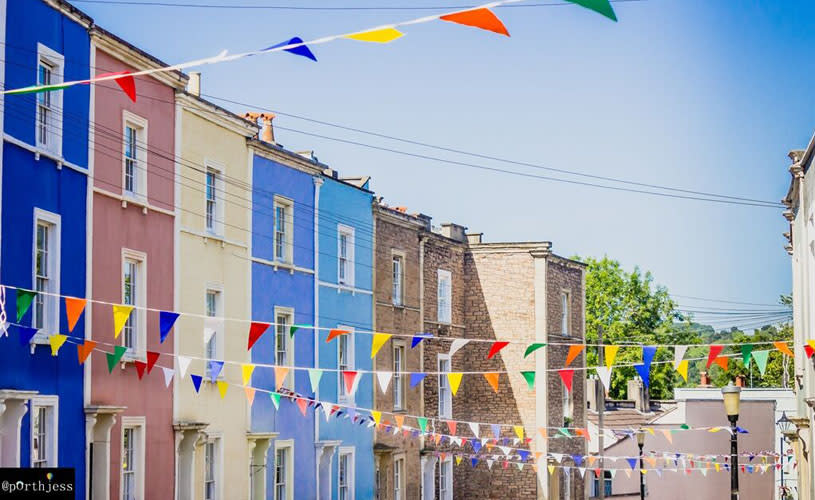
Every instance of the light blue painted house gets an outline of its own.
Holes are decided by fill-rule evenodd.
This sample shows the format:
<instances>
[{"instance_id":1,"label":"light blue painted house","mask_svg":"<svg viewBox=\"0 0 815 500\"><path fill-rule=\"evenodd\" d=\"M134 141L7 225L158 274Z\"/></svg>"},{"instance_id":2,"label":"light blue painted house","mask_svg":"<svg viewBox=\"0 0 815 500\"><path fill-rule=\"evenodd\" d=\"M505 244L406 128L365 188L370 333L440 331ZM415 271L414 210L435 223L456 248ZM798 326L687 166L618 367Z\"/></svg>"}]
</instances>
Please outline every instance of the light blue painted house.
<instances>
[{"instance_id":1,"label":"light blue painted house","mask_svg":"<svg viewBox=\"0 0 815 500\"><path fill-rule=\"evenodd\" d=\"M86 456L83 369L77 362L75 344L85 337L84 316L80 319L58 357L52 357L48 337L55 333L69 333L62 295L86 297L86 247L90 86L78 86L55 92L0 97L2 141L0 146L2 189L0 240L0 284L39 292L18 322L15 307L17 289L5 287L4 308L11 326L7 336L0 339L0 467L74 467L76 498L84 498L86 481L85 464ZM0 3L0 41L5 42L0 50L0 83L7 89L82 79L89 77L90 45L87 28L93 20L64 3L35 0L5 0Z\"/></svg>"},{"instance_id":2,"label":"light blue painted house","mask_svg":"<svg viewBox=\"0 0 815 500\"><path fill-rule=\"evenodd\" d=\"M318 465L319 498L344 500L374 498L374 482L373 429L368 426L370 413L349 411L348 407L373 408L373 377L371 373L359 374L355 390L350 393L345 388L342 371L372 370L371 349L373 316L373 236L374 232L372 210L373 193L369 189L369 178L340 179L334 171L326 170L318 201L318 226L317 266L318 290L315 308L319 329L316 365L327 370L319 392L319 400L336 403L344 413L339 418L319 419L317 423L318 450L325 449ZM327 342L330 328L349 332Z\"/></svg>"}]
</instances>

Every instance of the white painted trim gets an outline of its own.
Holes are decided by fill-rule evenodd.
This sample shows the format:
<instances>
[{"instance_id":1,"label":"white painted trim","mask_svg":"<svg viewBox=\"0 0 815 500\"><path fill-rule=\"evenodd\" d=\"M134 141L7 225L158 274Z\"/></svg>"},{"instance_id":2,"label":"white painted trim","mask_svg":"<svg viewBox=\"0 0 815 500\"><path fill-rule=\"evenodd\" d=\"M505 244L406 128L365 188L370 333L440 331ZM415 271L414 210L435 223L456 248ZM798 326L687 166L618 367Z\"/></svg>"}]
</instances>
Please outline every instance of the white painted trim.
<instances>
[{"instance_id":1,"label":"white painted trim","mask_svg":"<svg viewBox=\"0 0 815 500\"><path fill-rule=\"evenodd\" d=\"M314 184L313 213L313 240L314 253L313 257L314 275L313 283L314 305L314 316L313 320L315 331L319 331L320 320L319 299L319 247L319 215L320 189L324 181L322 177L316 176L311 178ZM319 366L319 350L320 346L319 339L320 335L313 335L314 367ZM320 429L320 418L314 418L314 439L319 441ZM318 495L321 490L319 467L319 459L316 465L317 489ZM319 386L315 392L315 398L319 400L320 393Z\"/></svg>"},{"instance_id":2,"label":"white painted trim","mask_svg":"<svg viewBox=\"0 0 815 500\"><path fill-rule=\"evenodd\" d=\"M278 306L274 306L274 323L275 321L273 361L276 365L277 341L277 332L278 314L284 314L289 315L291 322L289 326L295 324L295 309L291 307ZM294 338L284 331L284 335L287 339L289 366L292 367L299 366L296 362L296 352ZM295 390L295 370L291 369L285 378L283 386L293 391Z\"/></svg>"},{"instance_id":3,"label":"white painted trim","mask_svg":"<svg viewBox=\"0 0 815 500\"><path fill-rule=\"evenodd\" d=\"M179 310L180 300L180 278L181 268L180 264L181 252L180 244L181 224L181 208L182 204L181 193L181 178L179 160L182 156L182 121L183 111L176 94L175 110L174 143L174 215L173 282L173 306L175 311ZM179 417L180 404L179 399L179 376L173 376L173 421L177 421ZM179 335L172 335L173 353L179 353ZM179 462L176 458L174 468L175 478L179 478ZM174 491L174 500L178 500L179 490L177 479Z\"/></svg>"},{"instance_id":4,"label":"white painted trim","mask_svg":"<svg viewBox=\"0 0 815 500\"><path fill-rule=\"evenodd\" d=\"M271 487L272 491L272 497L276 500L294 500L294 477L295 479L294 470L294 439L290 439L286 440L275 440L274 446L275 454L273 464L274 469L272 475L274 478L277 465L277 451L281 449L287 449L287 458L290 465L286 472L286 478L287 490L286 499L278 499L275 497L276 493L276 486L273 480Z\"/></svg>"},{"instance_id":5,"label":"white painted trim","mask_svg":"<svg viewBox=\"0 0 815 500\"><path fill-rule=\"evenodd\" d=\"M453 461L452 457L448 455L443 460L441 459L438 460L439 473L439 500L453 500L454 496L454 488L453 473L454 475ZM442 491L441 470L445 464L449 466L449 472L447 484L446 489L450 494L446 497L442 497Z\"/></svg>"},{"instance_id":6,"label":"white painted trim","mask_svg":"<svg viewBox=\"0 0 815 500\"><path fill-rule=\"evenodd\" d=\"M345 286L334 283L322 281L318 281L319 286L323 286L331 288L337 289L338 293L344 291L354 294L360 293L361 294L373 295L373 291L371 290Z\"/></svg>"},{"instance_id":7,"label":"white painted trim","mask_svg":"<svg viewBox=\"0 0 815 500\"><path fill-rule=\"evenodd\" d=\"M287 270L291 273L295 272L299 272L307 274L314 275L315 271L311 269L294 266L287 264L279 262L272 261L265 259L257 257L252 257L250 261L272 267L276 270L280 269Z\"/></svg>"},{"instance_id":8,"label":"white painted trim","mask_svg":"<svg viewBox=\"0 0 815 500\"><path fill-rule=\"evenodd\" d=\"M219 282L213 282L207 281L205 285L204 296L204 316L207 316L207 296L210 291L216 292L215 314L214 318L220 318L218 330L214 333L215 343L215 354L214 359L219 360L224 359L226 348L226 339L225 322L223 319L225 315L225 306L224 285ZM203 358L208 359L207 348L207 341L202 344L203 350ZM203 380L208 381L212 379L209 376L209 364L205 362L205 370L208 374ZM224 376L223 369L217 378L222 380Z\"/></svg>"},{"instance_id":9,"label":"white painted trim","mask_svg":"<svg viewBox=\"0 0 815 500\"><path fill-rule=\"evenodd\" d=\"M337 461L338 483L337 496L339 499L339 490L340 486L339 481L339 469L341 460L344 455L350 455L349 466L349 471L347 472L348 480L349 495L348 500L354 500L355 496L355 446L339 446Z\"/></svg>"},{"instance_id":10,"label":"white painted trim","mask_svg":"<svg viewBox=\"0 0 815 500\"><path fill-rule=\"evenodd\" d=\"M206 244L210 240L220 243L222 247L228 244L248 251L248 248L246 244L232 240L227 239L222 236L220 236L209 233L199 231L181 226L179 230L181 232L200 237L204 239Z\"/></svg>"},{"instance_id":11,"label":"white painted trim","mask_svg":"<svg viewBox=\"0 0 815 500\"><path fill-rule=\"evenodd\" d=\"M136 206L139 206L148 211L151 211L174 217L175 216L175 212L150 204L146 199L143 200L114 193L99 187L93 187L91 192L98 194L117 200L124 203L123 208L126 208L127 204L132 204Z\"/></svg>"},{"instance_id":12,"label":"white painted trim","mask_svg":"<svg viewBox=\"0 0 815 500\"><path fill-rule=\"evenodd\" d=\"M441 401L441 393L442 377L446 377L446 375L442 375L441 362L444 360L448 361L448 373L453 371L452 368L452 360L450 355L445 353L439 353L437 356L437 371L439 372L437 377L438 389L438 400ZM452 390L449 384L449 378L447 381L447 397L445 397L445 406L449 413L442 414L441 409L441 404L438 405L438 417L442 419L452 419L452 405L453 399L452 394Z\"/></svg>"},{"instance_id":13,"label":"white painted trim","mask_svg":"<svg viewBox=\"0 0 815 500\"><path fill-rule=\"evenodd\" d=\"M63 90L58 90L49 93L52 100L52 121L47 124L48 130L47 137L55 142L51 146L40 144L37 128L39 123L39 108L35 103L35 144L37 148L48 151L57 156L62 156L62 143L64 139L64 123ZM43 44L38 41L37 46L37 57L35 69L36 80L37 82L40 62L44 61L53 66L51 85L59 85L64 81L65 65L65 56Z\"/></svg>"},{"instance_id":14,"label":"white painted trim","mask_svg":"<svg viewBox=\"0 0 815 500\"><path fill-rule=\"evenodd\" d=\"M225 217L226 189L224 181L224 176L227 169L226 165L218 161L208 158L204 158L204 205L202 213L204 214L204 233L210 237L214 237L225 240ZM215 211L213 215L213 227L211 230L206 227L206 205L207 201L206 190L206 176L209 172L209 170L213 170L215 174L215 184L214 188L215 194Z\"/></svg>"},{"instance_id":15,"label":"white painted trim","mask_svg":"<svg viewBox=\"0 0 815 500\"><path fill-rule=\"evenodd\" d=\"M223 433L219 431L206 432L206 439L203 446L214 443L215 465L214 477L216 489L215 498L219 500L224 498L224 446ZM203 480L201 486L201 499L206 498L206 470L204 470ZM206 467L206 449L204 446L204 456L203 463Z\"/></svg>"},{"instance_id":16,"label":"white painted trim","mask_svg":"<svg viewBox=\"0 0 815 500\"><path fill-rule=\"evenodd\" d=\"M280 265L295 266L294 259L294 200L277 194L275 194L273 200L273 225L272 229L273 239L273 260ZM276 254L277 242L277 211L278 205L290 214L287 220L284 221L284 231L290 237L285 243L285 248L283 249L285 256L284 260L279 260Z\"/></svg>"},{"instance_id":17,"label":"white painted trim","mask_svg":"<svg viewBox=\"0 0 815 500\"><path fill-rule=\"evenodd\" d=\"M36 154L35 155L36 160L41 156L48 158L57 163L57 168L65 166L83 174L88 175L88 170L85 168L70 162L61 156L45 149L33 146L4 132L3 136L5 141Z\"/></svg>"},{"instance_id":18,"label":"white painted trim","mask_svg":"<svg viewBox=\"0 0 815 500\"><path fill-rule=\"evenodd\" d=\"M34 395L30 401L31 408L29 412L30 431L29 435L30 443L30 459L29 466L32 466L34 458L33 451L33 442L35 434L35 429L33 425L33 418L35 407L50 407L51 411L49 426L47 430L49 434L49 442L46 446L47 462L47 467L58 467L59 425L59 397L55 395Z\"/></svg>"},{"instance_id":19,"label":"white painted trim","mask_svg":"<svg viewBox=\"0 0 815 500\"><path fill-rule=\"evenodd\" d=\"M441 324L452 324L452 301L453 293L452 272L438 268L437 273L437 299L436 303L437 307L437 315L436 313L437 321ZM449 308L450 316L449 318L442 318L441 313L441 309L439 306L441 295L439 292L440 285L444 277L449 285L449 295L447 298L447 304Z\"/></svg>"},{"instance_id":20,"label":"white painted trim","mask_svg":"<svg viewBox=\"0 0 815 500\"><path fill-rule=\"evenodd\" d=\"M355 284L355 269L356 265L355 258L355 228L342 224L337 224L337 285L349 288L354 288ZM340 274L341 236L346 235L348 240L348 253L347 257L348 267L344 281L340 281Z\"/></svg>"},{"instance_id":21,"label":"white painted trim","mask_svg":"<svg viewBox=\"0 0 815 500\"><path fill-rule=\"evenodd\" d=\"M6 13L7 9L6 0L0 0L0 42L2 42L2 47L0 47L0 88L5 88L5 83L6 37ZM2 243L2 191L4 144L4 113L0 113L0 243ZM0 109L5 109L5 94L0 94ZM0 271L2 268L2 262L0 262Z\"/></svg>"},{"instance_id":22,"label":"white painted trim","mask_svg":"<svg viewBox=\"0 0 815 500\"><path fill-rule=\"evenodd\" d=\"M32 276L31 289L36 291L36 263L37 241L37 226L40 221L50 224L54 231L50 238L48 252L52 258L50 262L52 268L48 270L53 275L49 279L53 280L54 286L48 293L54 295L46 295L47 304L46 308L47 314L43 329L39 330L32 340L32 349L34 344L47 344L49 335L59 332L60 309L59 304L59 295L61 295L61 227L61 215L35 207L34 209L32 249ZM34 312L32 308L32 320Z\"/></svg>"},{"instance_id":23,"label":"white painted trim","mask_svg":"<svg viewBox=\"0 0 815 500\"><path fill-rule=\"evenodd\" d=\"M146 417L142 416L122 416L120 430L119 469L120 480L119 481L119 497L124 500L123 483L123 466L122 462L124 449L124 432L126 428L135 429L135 437L138 444L138 449L134 451L134 458L137 467L136 474L136 498L144 498L145 484L146 429Z\"/></svg>"},{"instance_id":24,"label":"white painted trim","mask_svg":"<svg viewBox=\"0 0 815 500\"><path fill-rule=\"evenodd\" d=\"M146 313L147 303L148 265L148 257L146 253L126 248L122 248L121 253L121 263L120 276L121 304L124 304L124 274L126 259L138 260L139 264L137 272L141 280L140 287L137 287L136 304L130 315L137 315L136 347L135 352L126 352L123 358L127 360L146 360L147 341L146 324L147 317ZM124 345L124 333L123 330L118 340L120 345Z\"/></svg>"},{"instance_id":25,"label":"white painted trim","mask_svg":"<svg viewBox=\"0 0 815 500\"><path fill-rule=\"evenodd\" d=\"M147 173L148 163L149 138L148 133L148 120L127 110L122 110L122 135L121 139L122 157L121 161L122 165L121 172L121 191L123 199L136 202L144 205L148 205L148 177ZM126 137L126 129L129 124L136 129L136 170L134 174L136 185L136 191L130 192L125 189Z\"/></svg>"},{"instance_id":26,"label":"white painted trim","mask_svg":"<svg viewBox=\"0 0 815 500\"><path fill-rule=\"evenodd\" d=\"M345 325L337 325L338 329L350 332L341 336L337 341L337 361L336 366L338 378L338 404L354 404L356 388L359 383L361 376L357 376L353 387L351 393L341 394L341 388L344 388L344 378L341 371L339 349L341 344L340 339L346 339L348 344L349 360L350 371L356 370L355 349L356 345L355 338L355 328Z\"/></svg>"},{"instance_id":27,"label":"white painted trim","mask_svg":"<svg viewBox=\"0 0 815 500\"><path fill-rule=\"evenodd\" d=\"M88 159L88 173L86 180L86 297L93 297L93 236L94 232L93 207L93 174L95 166L94 148L95 142L95 85L90 85L88 125ZM92 371L92 356L88 356L83 366L83 405L86 407L90 405L92 393L91 375ZM85 470L85 500L90 500L91 491L87 486L90 482L90 444L92 440L90 433L86 433L85 444L86 465ZM93 308L92 303L87 303L84 318L84 333L86 339L92 339L92 324ZM90 68L96 68L96 48L92 40L89 44L89 53Z\"/></svg>"}]
</instances>

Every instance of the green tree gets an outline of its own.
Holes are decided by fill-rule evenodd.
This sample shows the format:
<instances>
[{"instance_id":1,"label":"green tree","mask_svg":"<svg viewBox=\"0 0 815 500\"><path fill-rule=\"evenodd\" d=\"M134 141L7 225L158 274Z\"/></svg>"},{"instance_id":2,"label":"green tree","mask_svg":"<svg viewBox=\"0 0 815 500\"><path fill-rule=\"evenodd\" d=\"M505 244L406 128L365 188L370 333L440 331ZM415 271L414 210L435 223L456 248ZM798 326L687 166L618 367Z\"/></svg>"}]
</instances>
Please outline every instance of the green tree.
<instances>
[{"instance_id":1,"label":"green tree","mask_svg":"<svg viewBox=\"0 0 815 500\"><path fill-rule=\"evenodd\" d=\"M625 271L618 261L604 257L600 259L575 257L587 264L586 281L586 336L588 344L597 344L598 333L602 327L604 344L623 345L689 344L700 343L699 335L690 329L674 329L673 323L685 321L665 287L656 285L650 272L643 272L636 266L632 272ZM653 364L650 376L650 393L653 398L671 398L676 375L671 363ZM625 398L627 381L637 374L633 366L624 366L613 369L610 393L611 398ZM615 365L641 362L641 348L620 348ZM587 348L587 361L589 366L598 365L598 347ZM673 359L673 354L669 349L659 348L654 361L665 361Z\"/></svg>"}]
</instances>

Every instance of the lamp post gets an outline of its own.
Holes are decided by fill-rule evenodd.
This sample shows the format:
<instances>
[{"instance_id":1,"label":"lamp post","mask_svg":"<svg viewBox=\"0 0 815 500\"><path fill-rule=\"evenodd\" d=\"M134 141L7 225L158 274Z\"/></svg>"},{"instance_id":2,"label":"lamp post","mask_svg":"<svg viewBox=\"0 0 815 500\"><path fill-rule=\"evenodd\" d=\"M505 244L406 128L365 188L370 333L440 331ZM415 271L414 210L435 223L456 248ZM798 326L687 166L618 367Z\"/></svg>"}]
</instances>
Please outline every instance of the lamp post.
<instances>
[{"instance_id":1,"label":"lamp post","mask_svg":"<svg viewBox=\"0 0 815 500\"><path fill-rule=\"evenodd\" d=\"M738 500L739 496L738 475L738 465L737 424L739 414L740 398L740 394L741 388L733 385L732 382L722 388L723 400L726 413L731 425L731 500Z\"/></svg>"},{"instance_id":2,"label":"lamp post","mask_svg":"<svg viewBox=\"0 0 815 500\"><path fill-rule=\"evenodd\" d=\"M784 442L786 434L792 431L794 424L787 416L785 410L776 424L781 432L779 453L782 465L780 470L781 488L781 493L780 498L786 498L786 493L784 479L784 466L783 468L784 460Z\"/></svg>"},{"instance_id":3,"label":"lamp post","mask_svg":"<svg viewBox=\"0 0 815 500\"><path fill-rule=\"evenodd\" d=\"M643 470L644 469L643 462L643 449L645 437L645 433L641 430L636 433L636 439L639 450L639 461L640 489L640 499L643 500L645 499L645 486Z\"/></svg>"}]
</instances>

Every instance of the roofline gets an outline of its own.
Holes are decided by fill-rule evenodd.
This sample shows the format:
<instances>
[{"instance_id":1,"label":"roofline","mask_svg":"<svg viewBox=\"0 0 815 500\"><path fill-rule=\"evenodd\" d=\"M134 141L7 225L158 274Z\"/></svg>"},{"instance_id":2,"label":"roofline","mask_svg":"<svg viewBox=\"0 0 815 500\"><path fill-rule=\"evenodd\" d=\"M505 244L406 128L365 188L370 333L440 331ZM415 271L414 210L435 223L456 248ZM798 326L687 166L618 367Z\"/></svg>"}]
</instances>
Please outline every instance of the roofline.
<instances>
[{"instance_id":1,"label":"roofline","mask_svg":"<svg viewBox=\"0 0 815 500\"><path fill-rule=\"evenodd\" d=\"M183 90L178 90L176 93L176 102L186 104L182 109L192 113L199 111L198 115L204 119L221 125L236 133L242 134L248 138L256 136L259 130L257 124L245 119L245 118L200 97ZM200 112L207 113L206 117Z\"/></svg>"},{"instance_id":2,"label":"roofline","mask_svg":"<svg viewBox=\"0 0 815 500\"><path fill-rule=\"evenodd\" d=\"M256 138L252 138L247 141L250 148L254 148L256 153L274 161L278 161L287 166L292 166L315 176L323 175L323 170L328 168L326 165L310 159L277 145L262 141ZM293 165L287 165L286 162L293 163Z\"/></svg>"},{"instance_id":3,"label":"roofline","mask_svg":"<svg viewBox=\"0 0 815 500\"><path fill-rule=\"evenodd\" d=\"M64 0L41 0L51 7L61 12L87 28L89 28L94 25L94 20L87 14L78 8Z\"/></svg>"},{"instance_id":4,"label":"roofline","mask_svg":"<svg viewBox=\"0 0 815 500\"><path fill-rule=\"evenodd\" d=\"M426 223L416 215L403 212L394 209L390 207L375 203L374 206L374 211L381 217L386 217L391 219L395 222L405 224L409 224L416 227L417 230L422 230L427 227Z\"/></svg>"},{"instance_id":5,"label":"roofline","mask_svg":"<svg viewBox=\"0 0 815 500\"><path fill-rule=\"evenodd\" d=\"M320 174L326 179L334 181L348 186L363 192L373 195L374 191L356 185L352 183L342 179L338 178L334 178L333 176L325 174L325 171ZM325 168L331 168L326 166ZM316 162L321 165L323 164Z\"/></svg>"}]
</instances>

